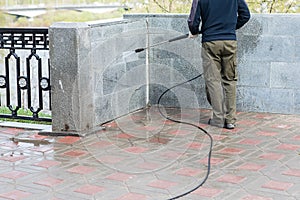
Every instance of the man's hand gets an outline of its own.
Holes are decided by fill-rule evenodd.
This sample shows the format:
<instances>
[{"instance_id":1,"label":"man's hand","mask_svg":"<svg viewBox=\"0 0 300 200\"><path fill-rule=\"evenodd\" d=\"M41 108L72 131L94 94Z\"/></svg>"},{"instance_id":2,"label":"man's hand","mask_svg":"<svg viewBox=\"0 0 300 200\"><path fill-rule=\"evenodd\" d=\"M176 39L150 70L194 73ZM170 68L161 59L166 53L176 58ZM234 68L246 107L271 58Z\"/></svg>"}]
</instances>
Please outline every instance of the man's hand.
<instances>
[{"instance_id":1,"label":"man's hand","mask_svg":"<svg viewBox=\"0 0 300 200\"><path fill-rule=\"evenodd\" d=\"M193 35L192 35L190 31L189 34L188 38L193 38L191 39L197 38L199 34Z\"/></svg>"}]
</instances>

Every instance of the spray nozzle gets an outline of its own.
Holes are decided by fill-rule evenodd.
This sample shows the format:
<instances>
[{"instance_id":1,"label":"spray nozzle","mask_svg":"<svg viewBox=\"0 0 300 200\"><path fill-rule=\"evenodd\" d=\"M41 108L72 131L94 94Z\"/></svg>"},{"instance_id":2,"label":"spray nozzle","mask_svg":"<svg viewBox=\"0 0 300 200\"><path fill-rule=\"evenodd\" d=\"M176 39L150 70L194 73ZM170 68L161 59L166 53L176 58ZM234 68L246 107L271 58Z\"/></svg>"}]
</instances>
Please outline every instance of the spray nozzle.
<instances>
[{"instance_id":1,"label":"spray nozzle","mask_svg":"<svg viewBox=\"0 0 300 200\"><path fill-rule=\"evenodd\" d=\"M150 47L152 47L160 45L166 43L172 42L183 39L187 38L189 35L190 34L185 34L180 36L164 41L163 41L159 43L154 44L150 46L143 48L139 48L134 51L137 53L141 52Z\"/></svg>"},{"instance_id":2,"label":"spray nozzle","mask_svg":"<svg viewBox=\"0 0 300 200\"><path fill-rule=\"evenodd\" d=\"M137 53L141 52L145 50L145 48L139 48L135 50L135 53Z\"/></svg>"}]
</instances>

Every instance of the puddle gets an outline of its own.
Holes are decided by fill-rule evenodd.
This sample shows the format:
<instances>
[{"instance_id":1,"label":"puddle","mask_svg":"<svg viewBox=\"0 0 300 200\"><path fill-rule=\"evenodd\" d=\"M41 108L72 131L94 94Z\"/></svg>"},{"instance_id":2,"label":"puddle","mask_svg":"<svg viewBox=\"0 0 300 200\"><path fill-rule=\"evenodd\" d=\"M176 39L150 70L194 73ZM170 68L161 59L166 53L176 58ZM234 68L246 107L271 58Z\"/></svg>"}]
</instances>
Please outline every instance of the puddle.
<instances>
[{"instance_id":1,"label":"puddle","mask_svg":"<svg viewBox=\"0 0 300 200\"><path fill-rule=\"evenodd\" d=\"M33 146L47 145L51 144L51 142L47 140L43 139L39 139L27 138L18 138L15 137L11 138L11 142L12 141L15 143L30 143L35 145Z\"/></svg>"},{"instance_id":2,"label":"puddle","mask_svg":"<svg viewBox=\"0 0 300 200\"><path fill-rule=\"evenodd\" d=\"M29 144L33 144L34 146L47 145L52 144L54 140L46 137L40 136L36 133L38 132L29 131L31 132L23 132L18 134L11 138L9 139L13 142L18 144L22 143Z\"/></svg>"}]
</instances>

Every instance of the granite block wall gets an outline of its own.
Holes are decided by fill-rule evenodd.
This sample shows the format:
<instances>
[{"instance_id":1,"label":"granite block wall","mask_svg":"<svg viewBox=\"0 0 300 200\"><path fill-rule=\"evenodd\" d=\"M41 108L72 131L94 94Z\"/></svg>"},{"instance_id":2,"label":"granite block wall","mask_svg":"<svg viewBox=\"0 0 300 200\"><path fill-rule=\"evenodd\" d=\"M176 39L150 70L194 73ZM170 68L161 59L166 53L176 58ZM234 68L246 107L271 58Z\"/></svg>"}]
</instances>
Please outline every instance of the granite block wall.
<instances>
[{"instance_id":1,"label":"granite block wall","mask_svg":"<svg viewBox=\"0 0 300 200\"><path fill-rule=\"evenodd\" d=\"M238 85L237 108L240 111L266 112L292 114L300 114L299 105L299 92L300 88L299 79L300 71L299 52L300 44L299 40L300 30L300 14L253 14L250 20L244 27L237 31L238 41L238 70L239 76ZM183 40L166 46L160 46L153 50L153 56L151 61L154 63L159 62L155 58L156 52L161 51L165 49L170 56L171 53L174 61L176 56L180 62L175 62L169 61L168 65L175 69L178 69L182 75L187 77L195 75L195 70L201 73L201 58L199 57L201 50L200 46L201 36L198 39L190 41ZM170 31L178 34L188 32L186 21L188 15L125 15L125 19L148 19L151 28L162 29L161 35L165 35L165 38L171 38ZM199 107L208 107L205 97L204 83L202 77L200 79L193 81L192 87L198 99L198 103ZM162 40L160 37L158 40L158 34L152 34L153 41ZM162 62L168 62L165 56L161 56ZM198 55L192 55L191 52L197 52Z\"/></svg>"},{"instance_id":2,"label":"granite block wall","mask_svg":"<svg viewBox=\"0 0 300 200\"><path fill-rule=\"evenodd\" d=\"M185 82L202 74L201 45L201 36L195 39L184 39L168 43L169 39L188 33L186 14L134 14L132 15L124 15L123 19L105 22L77 23L57 23L50 27L50 56L52 71L52 86L53 130L85 130L149 105L155 105L161 94L167 89L179 83ZM238 71L239 75L238 86L237 107L238 111L286 113L300 114L300 82L298 78L300 74L300 14L279 14L265 15L253 14L251 19L247 25L237 32L238 38ZM209 108L205 94L204 77L200 77L190 82L170 90L161 100L162 105L189 108ZM140 52L134 52L139 48L145 48Z\"/></svg>"}]
</instances>

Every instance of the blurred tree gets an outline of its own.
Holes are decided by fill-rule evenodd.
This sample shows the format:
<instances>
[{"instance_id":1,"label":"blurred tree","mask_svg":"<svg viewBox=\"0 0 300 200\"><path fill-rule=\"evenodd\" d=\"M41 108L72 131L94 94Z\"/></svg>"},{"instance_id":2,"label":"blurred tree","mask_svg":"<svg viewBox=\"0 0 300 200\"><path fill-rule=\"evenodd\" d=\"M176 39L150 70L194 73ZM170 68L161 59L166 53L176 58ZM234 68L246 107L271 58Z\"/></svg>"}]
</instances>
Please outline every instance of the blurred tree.
<instances>
[{"instance_id":1,"label":"blurred tree","mask_svg":"<svg viewBox=\"0 0 300 200\"><path fill-rule=\"evenodd\" d=\"M49 26L55 22L60 21L89 21L112 18L121 17L124 12L131 13L189 13L192 1L193 0L0 0L0 25L3 26L15 27L20 26ZM300 6L299 0L246 0L252 13L300 13ZM80 12L61 10L52 10L51 7L55 5L64 4L93 3L117 2L129 5L133 8L128 11L120 10L110 13L106 13L98 14L86 12ZM42 3L49 6L46 14L36 17L31 21L26 18L18 18L1 12L1 7L4 7L7 3L11 6L18 4L30 5L32 2L37 4Z\"/></svg>"},{"instance_id":2,"label":"blurred tree","mask_svg":"<svg viewBox=\"0 0 300 200\"><path fill-rule=\"evenodd\" d=\"M299 13L300 11L300 4L299 0L247 0L248 4L251 11L251 12L256 13Z\"/></svg>"},{"instance_id":3,"label":"blurred tree","mask_svg":"<svg viewBox=\"0 0 300 200\"><path fill-rule=\"evenodd\" d=\"M300 11L300 4L299 0L246 0L249 6L249 9L254 13L299 13ZM177 0L149 0L149 2L145 3L146 9L147 11L152 10L154 10L153 3L156 7L156 11L159 12L169 13L180 12L184 13L188 12L191 6L191 1L193 0L185 0L181 1Z\"/></svg>"}]
</instances>

